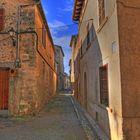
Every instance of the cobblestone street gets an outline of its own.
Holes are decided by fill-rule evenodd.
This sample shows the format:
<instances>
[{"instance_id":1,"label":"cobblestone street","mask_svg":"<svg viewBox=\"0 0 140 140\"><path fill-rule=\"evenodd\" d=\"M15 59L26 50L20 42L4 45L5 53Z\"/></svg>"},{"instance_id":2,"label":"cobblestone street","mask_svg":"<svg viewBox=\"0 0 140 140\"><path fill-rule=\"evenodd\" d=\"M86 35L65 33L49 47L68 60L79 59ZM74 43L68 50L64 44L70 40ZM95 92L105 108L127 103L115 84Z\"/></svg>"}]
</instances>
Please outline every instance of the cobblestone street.
<instances>
[{"instance_id":1,"label":"cobblestone street","mask_svg":"<svg viewBox=\"0 0 140 140\"><path fill-rule=\"evenodd\" d=\"M62 94L55 97L47 104L45 109L41 112L39 116L32 118L28 117L24 118L1 118L0 121L0 140L86 140L90 139L90 140L94 137L88 135L93 135L89 132L88 134L88 129L86 129L85 124L87 125L87 123L84 124L80 122L77 116L74 105L72 102L72 99L70 95L66 94Z\"/></svg>"}]
</instances>

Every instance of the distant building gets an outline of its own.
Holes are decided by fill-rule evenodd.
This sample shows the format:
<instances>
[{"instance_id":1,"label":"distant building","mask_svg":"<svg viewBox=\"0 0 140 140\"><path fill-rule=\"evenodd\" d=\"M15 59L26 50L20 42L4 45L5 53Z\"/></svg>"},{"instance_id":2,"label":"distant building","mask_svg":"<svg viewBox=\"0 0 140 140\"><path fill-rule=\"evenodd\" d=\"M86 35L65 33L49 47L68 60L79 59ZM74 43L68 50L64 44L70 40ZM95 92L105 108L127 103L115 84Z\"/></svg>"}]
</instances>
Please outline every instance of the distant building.
<instances>
[{"instance_id":1,"label":"distant building","mask_svg":"<svg viewBox=\"0 0 140 140\"><path fill-rule=\"evenodd\" d=\"M55 45L55 65L56 69L55 67L57 74L57 90L58 92L64 90L64 53L62 47L58 45Z\"/></svg>"},{"instance_id":2,"label":"distant building","mask_svg":"<svg viewBox=\"0 0 140 140\"><path fill-rule=\"evenodd\" d=\"M103 140L139 140L140 138L140 1L138 0L75 0L73 14L73 20L79 24L77 41L76 46L72 38L74 49L73 55L77 54L71 62L74 67L74 73L75 93L78 100L81 104L87 111L91 115L93 123L97 126L100 131L96 131L98 136Z\"/></svg>"},{"instance_id":3,"label":"distant building","mask_svg":"<svg viewBox=\"0 0 140 140\"><path fill-rule=\"evenodd\" d=\"M50 98L51 96L55 95L56 87L56 74L54 68L54 47L52 39L45 16L43 9L41 4L34 6L32 0L21 1L17 0L0 0L0 110L8 110L11 115L35 114L42 109L42 108ZM19 24L19 40L16 39L16 33L12 33L14 29L17 33L17 25L16 20L18 16L20 21ZM21 5L18 11L17 10L17 5Z\"/></svg>"},{"instance_id":4,"label":"distant building","mask_svg":"<svg viewBox=\"0 0 140 140\"><path fill-rule=\"evenodd\" d=\"M74 67L74 62L76 58L78 51L76 46L77 40L77 35L73 35L71 38L70 44L71 50L72 48L71 58L69 62L70 70L70 79L72 92L74 93L74 90L75 92L76 90L75 95L76 96L78 95L76 93L77 93L76 89L75 90L74 89L74 84L76 79L75 78L74 72L75 74ZM77 88L79 86L75 87L76 88Z\"/></svg>"},{"instance_id":5,"label":"distant building","mask_svg":"<svg viewBox=\"0 0 140 140\"><path fill-rule=\"evenodd\" d=\"M70 80L70 76L66 73L64 73L64 90L70 90L71 88Z\"/></svg>"}]
</instances>

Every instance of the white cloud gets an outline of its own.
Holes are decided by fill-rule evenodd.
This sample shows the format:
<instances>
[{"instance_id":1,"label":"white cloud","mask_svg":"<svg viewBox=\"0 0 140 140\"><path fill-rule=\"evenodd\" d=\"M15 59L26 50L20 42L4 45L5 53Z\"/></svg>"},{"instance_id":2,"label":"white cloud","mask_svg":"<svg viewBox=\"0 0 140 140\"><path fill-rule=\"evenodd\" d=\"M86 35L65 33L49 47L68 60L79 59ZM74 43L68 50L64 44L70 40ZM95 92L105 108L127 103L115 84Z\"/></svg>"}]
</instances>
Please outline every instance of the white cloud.
<instances>
[{"instance_id":1,"label":"white cloud","mask_svg":"<svg viewBox=\"0 0 140 140\"><path fill-rule=\"evenodd\" d=\"M56 37L59 33L68 29L68 26L64 23L58 20L55 20L52 22L47 23L49 24L49 27L53 37L55 38L55 35Z\"/></svg>"},{"instance_id":2,"label":"white cloud","mask_svg":"<svg viewBox=\"0 0 140 140\"><path fill-rule=\"evenodd\" d=\"M54 28L62 26L66 26L64 25L66 24L58 20L54 20L54 21L50 23L51 22L48 23L50 27L50 28Z\"/></svg>"},{"instance_id":3,"label":"white cloud","mask_svg":"<svg viewBox=\"0 0 140 140\"><path fill-rule=\"evenodd\" d=\"M66 6L68 7L62 8L58 8L58 10L65 12L71 12L73 10L73 6L71 5Z\"/></svg>"}]
</instances>

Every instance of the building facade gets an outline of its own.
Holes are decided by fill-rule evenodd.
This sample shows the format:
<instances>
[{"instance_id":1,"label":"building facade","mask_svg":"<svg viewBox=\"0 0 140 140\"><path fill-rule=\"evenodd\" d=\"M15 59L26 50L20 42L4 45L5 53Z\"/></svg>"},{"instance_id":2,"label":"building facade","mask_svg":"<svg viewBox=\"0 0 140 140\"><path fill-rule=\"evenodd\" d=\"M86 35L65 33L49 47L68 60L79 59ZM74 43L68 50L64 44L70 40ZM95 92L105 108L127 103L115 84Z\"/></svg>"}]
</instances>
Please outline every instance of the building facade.
<instances>
[{"instance_id":1,"label":"building facade","mask_svg":"<svg viewBox=\"0 0 140 140\"><path fill-rule=\"evenodd\" d=\"M68 91L71 90L71 89L70 76L66 73L64 73L64 90Z\"/></svg>"},{"instance_id":2,"label":"building facade","mask_svg":"<svg viewBox=\"0 0 140 140\"><path fill-rule=\"evenodd\" d=\"M140 4L139 0L109 0L75 0L74 8L73 13L73 20L79 23L77 42L75 46L75 50L79 50L74 60L74 71L75 93L78 100L81 104L87 110L91 116L93 120L101 130L99 134L102 139L123 140L139 140L140 138L140 89L139 85L140 81L140 68L139 64L140 60L140 45L139 41L140 37Z\"/></svg>"},{"instance_id":3,"label":"building facade","mask_svg":"<svg viewBox=\"0 0 140 140\"><path fill-rule=\"evenodd\" d=\"M32 0L1 0L0 3L0 110L7 109L11 115L20 115L35 114L42 109L51 96L55 95L56 85L56 74L54 68L54 47L50 32L48 26L41 4L35 5Z\"/></svg>"},{"instance_id":4,"label":"building facade","mask_svg":"<svg viewBox=\"0 0 140 140\"><path fill-rule=\"evenodd\" d=\"M58 45L55 45L55 56L56 68L57 72L56 70L57 74L57 90L58 92L64 90L64 53L62 47Z\"/></svg>"},{"instance_id":5,"label":"building facade","mask_svg":"<svg viewBox=\"0 0 140 140\"><path fill-rule=\"evenodd\" d=\"M77 52L79 51L76 51L77 47L76 48L77 39L77 35L73 35L71 38L70 44L71 50L72 48L71 58L69 62L70 70L70 79L72 92L73 94L75 90L74 89L75 78L74 73L75 73L74 68L75 55L76 56L77 56ZM76 91L75 94L76 96Z\"/></svg>"}]
</instances>

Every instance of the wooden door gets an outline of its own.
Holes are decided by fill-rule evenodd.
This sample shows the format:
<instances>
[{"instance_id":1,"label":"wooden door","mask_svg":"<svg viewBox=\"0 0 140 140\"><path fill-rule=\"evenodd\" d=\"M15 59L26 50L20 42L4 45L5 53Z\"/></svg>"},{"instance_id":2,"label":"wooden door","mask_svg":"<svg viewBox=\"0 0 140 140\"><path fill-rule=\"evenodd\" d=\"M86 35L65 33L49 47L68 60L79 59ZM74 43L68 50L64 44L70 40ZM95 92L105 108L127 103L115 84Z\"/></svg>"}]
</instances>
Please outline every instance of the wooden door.
<instances>
[{"instance_id":1,"label":"wooden door","mask_svg":"<svg viewBox=\"0 0 140 140\"><path fill-rule=\"evenodd\" d=\"M4 110L8 109L8 102L9 88L9 70L7 69L0 69L0 110Z\"/></svg>"}]
</instances>

